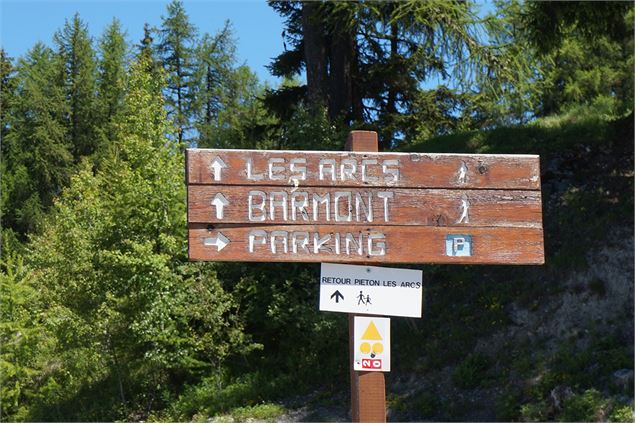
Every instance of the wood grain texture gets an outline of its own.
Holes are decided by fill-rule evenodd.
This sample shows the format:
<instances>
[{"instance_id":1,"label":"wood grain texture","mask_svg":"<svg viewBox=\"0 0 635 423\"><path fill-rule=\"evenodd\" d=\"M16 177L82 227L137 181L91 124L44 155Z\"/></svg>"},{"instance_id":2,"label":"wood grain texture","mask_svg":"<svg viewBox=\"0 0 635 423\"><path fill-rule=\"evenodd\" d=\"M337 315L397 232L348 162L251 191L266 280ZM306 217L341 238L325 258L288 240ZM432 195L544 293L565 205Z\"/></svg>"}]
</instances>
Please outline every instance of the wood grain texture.
<instances>
[{"instance_id":1,"label":"wood grain texture","mask_svg":"<svg viewBox=\"0 0 635 423\"><path fill-rule=\"evenodd\" d=\"M301 187L367 187L440 188L534 190L540 190L540 176L539 157L534 155L491 155L349 152L233 150L187 149L187 181L189 185L198 184L294 186L296 182Z\"/></svg>"},{"instance_id":2,"label":"wood grain texture","mask_svg":"<svg viewBox=\"0 0 635 423\"><path fill-rule=\"evenodd\" d=\"M189 228L189 255L191 260L232 261L376 263L501 264L544 264L543 228L519 228L501 227L479 228L451 228L420 226L386 226L352 225L345 227L334 225L212 225L190 223ZM471 236L471 256L448 256L446 248L447 236ZM216 241L220 233L228 241L220 250Z\"/></svg>"},{"instance_id":3,"label":"wood grain texture","mask_svg":"<svg viewBox=\"0 0 635 423\"><path fill-rule=\"evenodd\" d=\"M542 210L540 193L536 191L496 190L458 190L383 188L319 188L307 187L295 189L287 187L189 185L188 190L188 219L189 223L284 224L324 224L347 225L354 223L369 223L383 225L446 226L467 227L542 227ZM463 209L463 200L467 200L468 207L467 216L461 221Z\"/></svg>"}]
</instances>

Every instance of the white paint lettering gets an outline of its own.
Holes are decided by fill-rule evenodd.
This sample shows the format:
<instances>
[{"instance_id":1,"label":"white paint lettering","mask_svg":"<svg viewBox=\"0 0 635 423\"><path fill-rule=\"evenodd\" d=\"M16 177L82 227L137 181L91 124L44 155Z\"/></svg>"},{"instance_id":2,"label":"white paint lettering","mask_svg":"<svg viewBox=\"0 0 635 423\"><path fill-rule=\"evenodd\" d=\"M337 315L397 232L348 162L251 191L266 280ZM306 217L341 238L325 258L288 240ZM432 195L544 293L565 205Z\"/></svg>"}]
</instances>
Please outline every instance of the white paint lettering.
<instances>
[{"instance_id":1,"label":"white paint lettering","mask_svg":"<svg viewBox=\"0 0 635 423\"><path fill-rule=\"evenodd\" d=\"M368 203L364 203L361 192L355 192L355 203L356 217L356 221L360 222L360 209L363 209L364 216L364 221L373 222L372 197L372 192L367 192L368 196Z\"/></svg>"},{"instance_id":2,"label":"white paint lettering","mask_svg":"<svg viewBox=\"0 0 635 423\"><path fill-rule=\"evenodd\" d=\"M384 160L382 164L382 170L385 176L390 175L391 180L387 180L387 178L384 178L385 182L398 182L399 180L400 174L398 166L399 166L399 159L393 159L391 160ZM397 166L392 168L388 166Z\"/></svg>"},{"instance_id":3,"label":"white paint lettering","mask_svg":"<svg viewBox=\"0 0 635 423\"><path fill-rule=\"evenodd\" d=\"M308 248L309 238L309 232L292 232L291 239L291 246L293 254L297 254L300 248L305 254L311 254Z\"/></svg>"},{"instance_id":4,"label":"white paint lettering","mask_svg":"<svg viewBox=\"0 0 635 423\"><path fill-rule=\"evenodd\" d=\"M306 180L307 173L306 164L306 159L302 158L295 158L290 160L290 171L295 173L290 176L290 180L295 180L297 181Z\"/></svg>"},{"instance_id":5,"label":"white paint lettering","mask_svg":"<svg viewBox=\"0 0 635 423\"><path fill-rule=\"evenodd\" d=\"M276 166L275 163L284 163L286 159L282 158L271 158L268 161L269 180L284 180L284 174L281 173L284 172L285 168L281 166Z\"/></svg>"},{"instance_id":6,"label":"white paint lettering","mask_svg":"<svg viewBox=\"0 0 635 423\"><path fill-rule=\"evenodd\" d=\"M326 217L325 221L330 221L330 194L326 193L323 197L316 193L313 193L312 200L313 216L313 220L316 221L318 220L319 212L319 205L324 203L325 207Z\"/></svg>"},{"instance_id":7,"label":"white paint lettering","mask_svg":"<svg viewBox=\"0 0 635 423\"><path fill-rule=\"evenodd\" d=\"M336 181L336 164L335 160L331 159L321 159L319 162L319 180L326 180L326 174L329 173L332 181Z\"/></svg>"},{"instance_id":8,"label":"white paint lettering","mask_svg":"<svg viewBox=\"0 0 635 423\"><path fill-rule=\"evenodd\" d=\"M351 192L334 192L334 215L335 221L340 222L340 221L347 222L352 221L352 213L351 196ZM345 208L346 213L341 215L340 211L341 209L339 200L346 197L347 201Z\"/></svg>"},{"instance_id":9,"label":"white paint lettering","mask_svg":"<svg viewBox=\"0 0 635 423\"><path fill-rule=\"evenodd\" d=\"M347 255L348 255L352 254L350 253L351 249L350 250L351 245L355 247L357 249L357 253L358 255L362 255L363 253L363 249L362 251L363 243L362 234L360 231L359 236L359 240L355 239L353 234L351 233L347 233L345 239L345 250Z\"/></svg>"},{"instance_id":10,"label":"white paint lettering","mask_svg":"<svg viewBox=\"0 0 635 423\"><path fill-rule=\"evenodd\" d=\"M252 253L255 251L255 244L266 245L267 233L263 230L251 230L248 236L249 242L248 241L249 247L249 252Z\"/></svg>"},{"instance_id":11,"label":"white paint lettering","mask_svg":"<svg viewBox=\"0 0 635 423\"><path fill-rule=\"evenodd\" d=\"M383 233L377 232L371 232L368 236L367 243L368 241L368 254L372 256L384 256L386 253L386 248L385 237ZM380 241L373 242L376 240L384 240ZM377 248L373 248L374 244Z\"/></svg>"},{"instance_id":12,"label":"white paint lettering","mask_svg":"<svg viewBox=\"0 0 635 423\"><path fill-rule=\"evenodd\" d=\"M385 222L389 222L390 218L390 214L389 201L390 200L394 198L394 192L390 191L379 191L377 194L378 197L383 199L385 201L383 202L384 208L384 218Z\"/></svg>"},{"instance_id":13,"label":"white paint lettering","mask_svg":"<svg viewBox=\"0 0 635 423\"><path fill-rule=\"evenodd\" d=\"M264 174L262 173L255 173L254 171L253 162L252 158L248 158L246 161L246 169L247 179L250 180L256 181L264 179Z\"/></svg>"},{"instance_id":14,"label":"white paint lettering","mask_svg":"<svg viewBox=\"0 0 635 423\"><path fill-rule=\"evenodd\" d=\"M357 170L357 164L356 160L350 159L343 159L340 166L340 176L342 181L349 180L356 180L355 173Z\"/></svg>"},{"instance_id":15,"label":"white paint lettering","mask_svg":"<svg viewBox=\"0 0 635 423\"><path fill-rule=\"evenodd\" d=\"M288 253L288 231L272 231L270 237L271 252L274 254L277 254L277 239L281 239L284 254Z\"/></svg>"},{"instance_id":16,"label":"white paint lettering","mask_svg":"<svg viewBox=\"0 0 635 423\"><path fill-rule=\"evenodd\" d=\"M266 219L265 214L266 216L265 210L266 194L261 191L249 191L248 196L248 217L249 221L263 221ZM258 210L261 212L257 217L254 213L254 210ZM261 201L256 203L255 199L256 197L260 197Z\"/></svg>"},{"instance_id":17,"label":"white paint lettering","mask_svg":"<svg viewBox=\"0 0 635 423\"><path fill-rule=\"evenodd\" d=\"M303 218L301 219L305 221L310 220L306 209L308 206L308 192L294 192L291 196L291 219L294 221L298 220L300 215Z\"/></svg>"},{"instance_id":18,"label":"white paint lettering","mask_svg":"<svg viewBox=\"0 0 635 423\"><path fill-rule=\"evenodd\" d=\"M323 237L320 237L319 233L315 232L313 235L313 250L314 254L318 254L321 252L330 253L332 252L331 248L325 246L331 239L331 234L327 234Z\"/></svg>"},{"instance_id":19,"label":"white paint lettering","mask_svg":"<svg viewBox=\"0 0 635 423\"><path fill-rule=\"evenodd\" d=\"M288 200L288 194L282 190L278 192L271 192L269 197L270 203L270 220L275 221L275 211L276 207L282 207L282 220L287 221L288 217L288 208L287 204ZM276 201L276 196L281 197Z\"/></svg>"},{"instance_id":20,"label":"white paint lettering","mask_svg":"<svg viewBox=\"0 0 635 423\"><path fill-rule=\"evenodd\" d=\"M365 160L362 160L361 169L362 178L362 182L375 182L377 181L377 177L371 176L368 175L368 167L371 165L376 165L378 164L377 160L373 159L369 159Z\"/></svg>"}]
</instances>

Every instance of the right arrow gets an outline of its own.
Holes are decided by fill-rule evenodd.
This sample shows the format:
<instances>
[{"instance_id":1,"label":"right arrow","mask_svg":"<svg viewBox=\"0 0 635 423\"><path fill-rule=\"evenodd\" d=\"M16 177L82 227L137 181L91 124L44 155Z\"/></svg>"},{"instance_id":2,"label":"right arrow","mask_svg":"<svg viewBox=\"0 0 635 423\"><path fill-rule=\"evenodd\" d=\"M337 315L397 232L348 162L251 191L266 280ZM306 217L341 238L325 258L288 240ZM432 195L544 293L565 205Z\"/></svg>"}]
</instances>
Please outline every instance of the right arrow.
<instances>
[{"instance_id":1,"label":"right arrow","mask_svg":"<svg viewBox=\"0 0 635 423\"><path fill-rule=\"evenodd\" d=\"M335 296L335 299L336 303L339 303L339 299L344 299L344 296L338 291L340 290L336 290L330 297L332 300Z\"/></svg>"},{"instance_id":2,"label":"right arrow","mask_svg":"<svg viewBox=\"0 0 635 423\"><path fill-rule=\"evenodd\" d=\"M207 246L213 246L217 247L217 251L220 251L227 246L230 242L231 241L220 232L216 235L216 236L204 238L204 245Z\"/></svg>"}]
</instances>

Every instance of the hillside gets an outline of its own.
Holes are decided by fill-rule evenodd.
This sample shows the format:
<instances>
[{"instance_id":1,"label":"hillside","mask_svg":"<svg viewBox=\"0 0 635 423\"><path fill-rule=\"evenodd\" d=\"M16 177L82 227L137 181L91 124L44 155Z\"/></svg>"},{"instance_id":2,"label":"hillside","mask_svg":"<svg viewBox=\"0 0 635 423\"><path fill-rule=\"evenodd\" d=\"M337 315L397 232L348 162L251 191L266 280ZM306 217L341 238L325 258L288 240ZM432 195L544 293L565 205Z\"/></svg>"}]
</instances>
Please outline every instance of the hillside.
<instances>
[{"instance_id":1,"label":"hillside","mask_svg":"<svg viewBox=\"0 0 635 423\"><path fill-rule=\"evenodd\" d=\"M393 318L393 371L387 375L389 421L538 421L553 420L576 421L632 421L633 391L633 116L612 122L582 112L540 120L530 125L439 137L412 145L405 151L422 152L511 153L541 154L546 259L545 266L424 266L424 310L422 319ZM287 420L344 420L348 418L348 384L320 389L312 394L284 402L295 411L285 414Z\"/></svg>"}]
</instances>

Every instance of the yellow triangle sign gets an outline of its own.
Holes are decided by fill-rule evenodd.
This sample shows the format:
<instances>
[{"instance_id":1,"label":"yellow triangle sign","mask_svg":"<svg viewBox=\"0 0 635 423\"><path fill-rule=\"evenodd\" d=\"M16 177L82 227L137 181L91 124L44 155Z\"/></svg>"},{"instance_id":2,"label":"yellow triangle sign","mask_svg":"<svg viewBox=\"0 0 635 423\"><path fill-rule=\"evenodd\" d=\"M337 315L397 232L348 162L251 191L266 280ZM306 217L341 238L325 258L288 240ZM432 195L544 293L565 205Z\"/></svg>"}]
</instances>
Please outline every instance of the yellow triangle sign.
<instances>
[{"instance_id":1,"label":"yellow triangle sign","mask_svg":"<svg viewBox=\"0 0 635 423\"><path fill-rule=\"evenodd\" d=\"M361 337L362 340L382 340L382 338L379 333L373 321L371 321Z\"/></svg>"}]
</instances>

